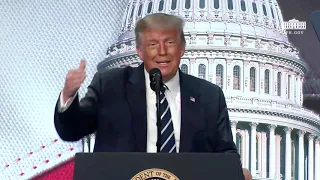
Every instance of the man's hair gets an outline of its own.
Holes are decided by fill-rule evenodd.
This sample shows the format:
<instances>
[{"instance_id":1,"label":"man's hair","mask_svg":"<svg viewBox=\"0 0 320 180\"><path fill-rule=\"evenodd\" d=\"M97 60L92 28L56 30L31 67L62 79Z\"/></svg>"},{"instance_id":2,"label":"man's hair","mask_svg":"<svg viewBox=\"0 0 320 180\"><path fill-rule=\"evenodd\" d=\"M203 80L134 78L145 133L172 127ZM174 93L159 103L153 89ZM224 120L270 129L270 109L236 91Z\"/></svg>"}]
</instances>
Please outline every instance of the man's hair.
<instances>
[{"instance_id":1,"label":"man's hair","mask_svg":"<svg viewBox=\"0 0 320 180\"><path fill-rule=\"evenodd\" d=\"M146 16L138 21L136 24L135 30L135 34L136 46L139 47L140 45L140 39L141 35L146 29L151 28L162 30L176 30L181 33L180 34L180 38L181 42L180 43L185 47L186 43L183 31L184 25L184 21L180 17L163 13L155 13Z\"/></svg>"}]
</instances>

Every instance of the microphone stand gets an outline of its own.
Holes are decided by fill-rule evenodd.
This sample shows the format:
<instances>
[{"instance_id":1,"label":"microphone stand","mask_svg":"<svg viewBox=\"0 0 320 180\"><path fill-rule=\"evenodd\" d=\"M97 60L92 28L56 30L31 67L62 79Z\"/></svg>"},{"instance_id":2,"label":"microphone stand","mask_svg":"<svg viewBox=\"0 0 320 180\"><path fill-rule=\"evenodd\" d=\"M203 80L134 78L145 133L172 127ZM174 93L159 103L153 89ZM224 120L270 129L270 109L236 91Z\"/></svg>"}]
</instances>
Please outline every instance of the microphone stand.
<instances>
[{"instance_id":1,"label":"microphone stand","mask_svg":"<svg viewBox=\"0 0 320 180\"><path fill-rule=\"evenodd\" d=\"M157 116L157 140L156 147L157 145L157 150L158 154L160 152L161 144L161 127L162 123L161 122L160 105L160 88L162 83L161 80L161 76L162 75L158 74L156 76L156 100Z\"/></svg>"}]
</instances>

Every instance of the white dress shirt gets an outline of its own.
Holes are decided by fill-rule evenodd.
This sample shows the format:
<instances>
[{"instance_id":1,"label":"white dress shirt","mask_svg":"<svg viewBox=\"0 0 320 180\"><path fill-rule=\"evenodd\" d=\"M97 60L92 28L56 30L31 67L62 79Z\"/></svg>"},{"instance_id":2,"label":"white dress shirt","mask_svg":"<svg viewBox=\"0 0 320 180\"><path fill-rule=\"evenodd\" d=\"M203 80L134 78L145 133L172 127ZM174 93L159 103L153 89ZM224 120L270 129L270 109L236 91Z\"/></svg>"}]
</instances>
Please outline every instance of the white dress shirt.
<instances>
[{"instance_id":1,"label":"white dress shirt","mask_svg":"<svg viewBox=\"0 0 320 180\"><path fill-rule=\"evenodd\" d=\"M176 142L176 146L177 152L179 152L180 140L181 115L180 96L180 89L179 72L177 72L175 76L169 81L163 83L169 88L165 92L165 96L168 102L170 108L172 119L174 130L174 134ZM147 116L147 153L156 153L157 151L156 143L157 139L157 127L156 123L157 121L156 110L157 112L156 105L156 96L155 92L151 89L150 84L149 76L148 72L144 69L145 77L146 94ZM63 112L68 109L68 108L76 97L76 93L72 98L68 99L64 105L63 95L61 92L60 99L60 105L58 112Z\"/></svg>"},{"instance_id":2,"label":"white dress shirt","mask_svg":"<svg viewBox=\"0 0 320 180\"><path fill-rule=\"evenodd\" d=\"M179 152L180 138L181 112L180 114L181 109L180 102L180 90L179 73L177 72L175 76L167 82L163 83L170 89L165 91L165 96L168 102L170 108L171 114L174 130L174 136L175 136L177 152ZM150 82L149 78L145 78L146 93L147 107L147 152L154 153L152 152L157 152L156 142L157 140L157 126L156 124L157 120L157 116L156 111L157 113L156 104L156 93L152 90L150 86ZM149 73L145 70L145 77L149 77Z\"/></svg>"}]
</instances>

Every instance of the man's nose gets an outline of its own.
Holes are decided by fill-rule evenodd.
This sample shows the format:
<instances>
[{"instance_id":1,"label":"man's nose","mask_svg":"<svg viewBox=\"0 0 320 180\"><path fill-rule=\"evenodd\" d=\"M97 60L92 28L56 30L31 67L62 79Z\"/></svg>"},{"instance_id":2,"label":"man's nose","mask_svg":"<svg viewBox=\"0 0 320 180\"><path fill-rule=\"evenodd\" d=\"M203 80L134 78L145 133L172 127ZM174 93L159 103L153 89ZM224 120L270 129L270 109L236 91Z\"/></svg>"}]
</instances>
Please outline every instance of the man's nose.
<instances>
[{"instance_id":1,"label":"man's nose","mask_svg":"<svg viewBox=\"0 0 320 180\"><path fill-rule=\"evenodd\" d=\"M160 43L158 50L158 54L161 55L162 55L162 56L167 54L167 48L165 44L164 43Z\"/></svg>"}]
</instances>

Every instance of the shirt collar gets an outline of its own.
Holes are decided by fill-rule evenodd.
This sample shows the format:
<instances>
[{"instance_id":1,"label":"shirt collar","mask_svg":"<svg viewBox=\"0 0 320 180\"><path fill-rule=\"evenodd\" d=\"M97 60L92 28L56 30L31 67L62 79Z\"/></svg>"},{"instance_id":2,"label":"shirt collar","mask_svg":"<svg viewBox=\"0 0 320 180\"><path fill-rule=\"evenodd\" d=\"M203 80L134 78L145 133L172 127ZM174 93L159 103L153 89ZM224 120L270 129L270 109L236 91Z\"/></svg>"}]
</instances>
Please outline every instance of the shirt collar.
<instances>
[{"instance_id":1,"label":"shirt collar","mask_svg":"<svg viewBox=\"0 0 320 180\"><path fill-rule=\"evenodd\" d=\"M179 90L180 83L179 80L179 72L177 71L176 75L168 81L163 83L168 87L168 88L170 92L178 92ZM145 79L147 92L148 94L152 93L151 94L155 93L150 87L150 83L149 74L144 67Z\"/></svg>"}]
</instances>

